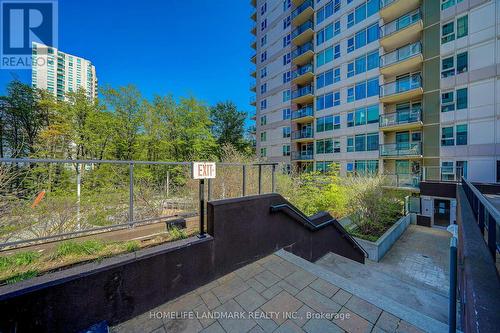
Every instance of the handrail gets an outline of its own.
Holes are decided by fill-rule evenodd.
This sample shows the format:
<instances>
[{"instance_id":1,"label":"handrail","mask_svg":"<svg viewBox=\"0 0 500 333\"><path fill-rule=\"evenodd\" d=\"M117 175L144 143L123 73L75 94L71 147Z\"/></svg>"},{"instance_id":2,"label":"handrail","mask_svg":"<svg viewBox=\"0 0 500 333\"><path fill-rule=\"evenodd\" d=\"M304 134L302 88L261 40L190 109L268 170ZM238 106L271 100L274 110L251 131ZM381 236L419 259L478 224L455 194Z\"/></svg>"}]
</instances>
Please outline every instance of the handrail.
<instances>
[{"instance_id":1,"label":"handrail","mask_svg":"<svg viewBox=\"0 0 500 333\"><path fill-rule=\"evenodd\" d=\"M462 176L462 184L464 184L465 183L472 192L485 207L496 221L497 221L497 224L500 224L500 213L497 209L490 201L486 199L482 193L471 183L466 179Z\"/></svg>"},{"instance_id":2,"label":"handrail","mask_svg":"<svg viewBox=\"0 0 500 333\"><path fill-rule=\"evenodd\" d=\"M293 217L311 231L316 231L321 229L329 225L332 225L339 230L344 237L353 244L355 248L359 248L364 254L366 259L368 258L368 254L366 250L360 246L358 242L348 233L336 219L332 217L326 221L316 225L312 221L312 220L303 213L294 207L288 204L284 203L284 204L273 205L272 204L270 208L271 212L283 212L289 216ZM330 217L332 216L328 214Z\"/></svg>"}]
</instances>

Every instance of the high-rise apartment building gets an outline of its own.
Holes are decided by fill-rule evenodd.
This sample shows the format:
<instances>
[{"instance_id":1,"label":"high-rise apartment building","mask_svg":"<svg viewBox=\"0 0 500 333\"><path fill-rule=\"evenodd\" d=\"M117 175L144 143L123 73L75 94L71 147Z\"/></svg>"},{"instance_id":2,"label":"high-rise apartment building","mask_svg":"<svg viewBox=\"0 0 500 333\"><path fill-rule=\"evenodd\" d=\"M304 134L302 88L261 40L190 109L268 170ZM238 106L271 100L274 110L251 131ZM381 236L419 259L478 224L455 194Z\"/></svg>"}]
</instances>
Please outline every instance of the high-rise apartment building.
<instances>
[{"instance_id":1,"label":"high-rise apartment building","mask_svg":"<svg viewBox=\"0 0 500 333\"><path fill-rule=\"evenodd\" d=\"M37 88L44 89L53 94L56 98L61 100L65 98L65 93L76 91L81 87L85 89L89 98L96 98L98 91L98 82L95 68L89 60L62 52L53 47L37 43L33 43L32 50L33 55L32 70L32 86Z\"/></svg>"},{"instance_id":2,"label":"high-rise apartment building","mask_svg":"<svg viewBox=\"0 0 500 333\"><path fill-rule=\"evenodd\" d=\"M333 166L339 166L341 175L378 173L386 175L388 186L405 189L421 200L422 214L430 225L446 224L454 219L454 198L447 198L435 191L439 186L421 186L428 181L444 184L463 176L472 181L500 182L500 41L500 2L496 0L252 0L255 42L251 46L257 51L251 60L257 65L251 76L256 77L255 92L257 153L260 157L302 170L324 171Z\"/></svg>"}]
</instances>

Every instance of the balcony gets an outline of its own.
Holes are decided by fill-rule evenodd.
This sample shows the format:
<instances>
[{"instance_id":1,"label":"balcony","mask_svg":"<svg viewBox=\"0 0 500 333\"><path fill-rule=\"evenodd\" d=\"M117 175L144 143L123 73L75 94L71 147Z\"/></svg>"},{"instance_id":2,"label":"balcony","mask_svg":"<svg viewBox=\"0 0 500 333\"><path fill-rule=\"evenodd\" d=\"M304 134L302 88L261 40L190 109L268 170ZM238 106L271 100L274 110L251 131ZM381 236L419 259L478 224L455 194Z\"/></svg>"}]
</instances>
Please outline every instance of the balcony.
<instances>
[{"instance_id":1,"label":"balcony","mask_svg":"<svg viewBox=\"0 0 500 333\"><path fill-rule=\"evenodd\" d=\"M419 188L421 179L421 174L384 174L384 182L386 187L394 188L403 189L409 190L413 192L419 192Z\"/></svg>"},{"instance_id":2,"label":"balcony","mask_svg":"<svg viewBox=\"0 0 500 333\"><path fill-rule=\"evenodd\" d=\"M254 24L251 29L250 31L255 37L257 34L257 29L256 24Z\"/></svg>"},{"instance_id":3,"label":"balcony","mask_svg":"<svg viewBox=\"0 0 500 333\"><path fill-rule=\"evenodd\" d=\"M292 152L291 159L294 161L313 161L314 155L312 151L308 151L306 152Z\"/></svg>"},{"instance_id":4,"label":"balcony","mask_svg":"<svg viewBox=\"0 0 500 333\"><path fill-rule=\"evenodd\" d=\"M252 69L250 75L255 78L256 78L256 69Z\"/></svg>"},{"instance_id":5,"label":"balcony","mask_svg":"<svg viewBox=\"0 0 500 333\"><path fill-rule=\"evenodd\" d=\"M313 21L309 20L310 21L307 21L303 24L292 31L291 35L292 41L294 44L298 46L306 43L307 42L312 40L314 35L314 25Z\"/></svg>"},{"instance_id":6,"label":"balcony","mask_svg":"<svg viewBox=\"0 0 500 333\"><path fill-rule=\"evenodd\" d=\"M291 55L293 64L300 66L304 65L304 64L312 62L314 55L314 47L312 42L307 42L309 43L304 44L299 47L298 47L293 50Z\"/></svg>"},{"instance_id":7,"label":"balcony","mask_svg":"<svg viewBox=\"0 0 500 333\"><path fill-rule=\"evenodd\" d=\"M312 85L306 85L308 86L301 87L297 89L292 91L292 97L291 95L292 101L293 103L302 104L309 104L313 102L314 98L314 89Z\"/></svg>"},{"instance_id":8,"label":"balcony","mask_svg":"<svg viewBox=\"0 0 500 333\"><path fill-rule=\"evenodd\" d=\"M250 18L254 21L258 20L257 19L257 12L255 11L251 14Z\"/></svg>"},{"instance_id":9,"label":"balcony","mask_svg":"<svg viewBox=\"0 0 500 333\"><path fill-rule=\"evenodd\" d=\"M397 49L391 52L385 54L380 57L380 71L382 75L390 76L394 76L398 74L406 73L410 72L414 72L420 69L422 65L423 59L420 42L416 42Z\"/></svg>"},{"instance_id":10,"label":"balcony","mask_svg":"<svg viewBox=\"0 0 500 333\"><path fill-rule=\"evenodd\" d=\"M254 40L251 45L251 46L255 51L257 48L257 44L256 40Z\"/></svg>"},{"instance_id":11,"label":"balcony","mask_svg":"<svg viewBox=\"0 0 500 333\"><path fill-rule=\"evenodd\" d=\"M252 83L251 81L249 85L250 87L250 91L255 92L256 92L256 83L254 80Z\"/></svg>"},{"instance_id":12,"label":"balcony","mask_svg":"<svg viewBox=\"0 0 500 333\"><path fill-rule=\"evenodd\" d=\"M379 126L382 131L409 130L408 129L420 128L423 124L421 117L421 108L412 110L408 109L406 110L388 114L384 114L379 117Z\"/></svg>"},{"instance_id":13,"label":"balcony","mask_svg":"<svg viewBox=\"0 0 500 333\"><path fill-rule=\"evenodd\" d=\"M311 64L305 64L292 72L292 83L300 85L303 85L312 82L313 78L314 78L313 65Z\"/></svg>"},{"instance_id":14,"label":"balcony","mask_svg":"<svg viewBox=\"0 0 500 333\"><path fill-rule=\"evenodd\" d=\"M257 0L251 0L250 2L253 8L254 6L254 9L257 5Z\"/></svg>"},{"instance_id":15,"label":"balcony","mask_svg":"<svg viewBox=\"0 0 500 333\"><path fill-rule=\"evenodd\" d=\"M415 42L421 39L421 33L423 29L423 23L421 18L421 14L419 8L397 19L386 24L380 28L380 45L387 50L393 50L403 45Z\"/></svg>"},{"instance_id":16,"label":"balcony","mask_svg":"<svg viewBox=\"0 0 500 333\"><path fill-rule=\"evenodd\" d=\"M307 106L298 110L292 112L291 118L293 122L300 123L309 123L313 121L314 117L314 112L313 105L311 104Z\"/></svg>"},{"instance_id":17,"label":"balcony","mask_svg":"<svg viewBox=\"0 0 500 333\"><path fill-rule=\"evenodd\" d=\"M292 24L295 26L299 26L306 22L308 20L312 19L314 14L314 4L313 0L306 0L292 12L291 16L292 18Z\"/></svg>"},{"instance_id":18,"label":"balcony","mask_svg":"<svg viewBox=\"0 0 500 333\"><path fill-rule=\"evenodd\" d=\"M381 157L386 158L399 158L397 159L406 158L410 158L414 157L421 158L422 156L422 147L421 142L416 142L412 143L408 142L404 142L400 143L382 144L379 147L379 152Z\"/></svg>"},{"instance_id":19,"label":"balcony","mask_svg":"<svg viewBox=\"0 0 500 333\"><path fill-rule=\"evenodd\" d=\"M255 64L256 64L256 54L254 54L251 58L251 62Z\"/></svg>"},{"instance_id":20,"label":"balcony","mask_svg":"<svg viewBox=\"0 0 500 333\"><path fill-rule=\"evenodd\" d=\"M256 106L256 96L254 95L253 94L250 98L250 105L255 106Z\"/></svg>"},{"instance_id":21,"label":"balcony","mask_svg":"<svg viewBox=\"0 0 500 333\"><path fill-rule=\"evenodd\" d=\"M291 135L291 139L297 142L300 142L313 141L314 133L312 127L307 127L305 128L300 130L292 131Z\"/></svg>"},{"instance_id":22,"label":"balcony","mask_svg":"<svg viewBox=\"0 0 500 333\"><path fill-rule=\"evenodd\" d=\"M380 86L380 90L379 94L381 102L386 103L395 103L404 101L412 99L421 96L423 93L422 82L421 78L420 73L415 73Z\"/></svg>"},{"instance_id":23,"label":"balcony","mask_svg":"<svg viewBox=\"0 0 500 333\"><path fill-rule=\"evenodd\" d=\"M402 15L419 7L422 0L380 0L380 9L379 14L382 19L387 22L391 21Z\"/></svg>"}]
</instances>

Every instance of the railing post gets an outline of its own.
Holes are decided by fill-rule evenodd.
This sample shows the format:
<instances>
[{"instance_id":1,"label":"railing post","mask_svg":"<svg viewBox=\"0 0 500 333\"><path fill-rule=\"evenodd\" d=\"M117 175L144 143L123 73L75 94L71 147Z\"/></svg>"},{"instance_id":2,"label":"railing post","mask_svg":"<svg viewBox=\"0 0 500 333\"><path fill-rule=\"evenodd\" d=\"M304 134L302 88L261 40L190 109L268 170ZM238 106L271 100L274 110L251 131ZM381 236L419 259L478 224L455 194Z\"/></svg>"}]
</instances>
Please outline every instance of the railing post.
<instances>
[{"instance_id":1,"label":"railing post","mask_svg":"<svg viewBox=\"0 0 500 333\"><path fill-rule=\"evenodd\" d=\"M484 235L485 219L485 212L484 207L481 203L479 204L478 225L481 232L481 235Z\"/></svg>"},{"instance_id":2,"label":"railing post","mask_svg":"<svg viewBox=\"0 0 500 333\"><path fill-rule=\"evenodd\" d=\"M207 188L207 201L211 201L211 191L212 183L211 179L208 179Z\"/></svg>"},{"instance_id":3,"label":"railing post","mask_svg":"<svg viewBox=\"0 0 500 333\"><path fill-rule=\"evenodd\" d=\"M488 242L487 244L493 259L494 261L496 257L496 222L494 218L489 213L487 214L488 218L488 233L487 238Z\"/></svg>"},{"instance_id":4,"label":"railing post","mask_svg":"<svg viewBox=\"0 0 500 333\"><path fill-rule=\"evenodd\" d=\"M449 333L456 333L456 299L457 277L457 238L455 235L450 238L450 286L449 309Z\"/></svg>"},{"instance_id":5,"label":"railing post","mask_svg":"<svg viewBox=\"0 0 500 333\"><path fill-rule=\"evenodd\" d=\"M200 228L199 233L200 232L198 236L199 238L203 238L206 237L204 229L205 202L204 193L204 179L200 179L199 182L199 230Z\"/></svg>"},{"instance_id":6,"label":"railing post","mask_svg":"<svg viewBox=\"0 0 500 333\"><path fill-rule=\"evenodd\" d=\"M259 196L261 194L262 186L262 166L260 163L258 166L258 192Z\"/></svg>"},{"instance_id":7,"label":"railing post","mask_svg":"<svg viewBox=\"0 0 500 333\"><path fill-rule=\"evenodd\" d=\"M276 166L274 163L272 166L272 193L275 193L276 191L276 183L275 176L276 170Z\"/></svg>"},{"instance_id":8,"label":"railing post","mask_svg":"<svg viewBox=\"0 0 500 333\"><path fill-rule=\"evenodd\" d=\"M242 168L242 195L243 197L246 196L246 165L243 165Z\"/></svg>"},{"instance_id":9,"label":"railing post","mask_svg":"<svg viewBox=\"0 0 500 333\"><path fill-rule=\"evenodd\" d=\"M134 215L133 217L134 211L134 186L133 181L134 177L133 176L134 170L134 166L133 162L130 162L129 167L129 219L130 227L134 226L133 225Z\"/></svg>"}]
</instances>

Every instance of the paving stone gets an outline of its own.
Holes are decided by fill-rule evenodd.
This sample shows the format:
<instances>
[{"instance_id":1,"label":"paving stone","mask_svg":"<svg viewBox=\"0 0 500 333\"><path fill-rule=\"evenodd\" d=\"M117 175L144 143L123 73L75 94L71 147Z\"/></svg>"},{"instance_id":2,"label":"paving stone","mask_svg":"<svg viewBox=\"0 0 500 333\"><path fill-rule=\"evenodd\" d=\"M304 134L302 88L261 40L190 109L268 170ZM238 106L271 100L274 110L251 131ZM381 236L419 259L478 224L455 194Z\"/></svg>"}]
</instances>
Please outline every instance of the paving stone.
<instances>
[{"instance_id":1,"label":"paving stone","mask_svg":"<svg viewBox=\"0 0 500 333\"><path fill-rule=\"evenodd\" d=\"M303 305L297 312L297 317L292 320L300 327L304 326L305 323L311 319L310 315L316 313L316 311L315 311L306 305Z\"/></svg>"},{"instance_id":2,"label":"paving stone","mask_svg":"<svg viewBox=\"0 0 500 333\"><path fill-rule=\"evenodd\" d=\"M152 333L167 333L166 328L165 330L165 326L164 328L163 326L151 332Z\"/></svg>"},{"instance_id":3,"label":"paving stone","mask_svg":"<svg viewBox=\"0 0 500 333\"><path fill-rule=\"evenodd\" d=\"M342 328L343 330L354 333L368 333L372 331L373 326L370 322L363 318L358 315L351 310L344 307L339 312L340 317L332 320L334 324Z\"/></svg>"},{"instance_id":4,"label":"paving stone","mask_svg":"<svg viewBox=\"0 0 500 333\"><path fill-rule=\"evenodd\" d=\"M221 325L225 331L237 333L242 332L247 332L257 324L253 319L246 317L248 318L221 318L217 320ZM234 313L232 314L244 312L243 308L234 300L232 299L218 307L215 311L223 314Z\"/></svg>"},{"instance_id":5,"label":"paving stone","mask_svg":"<svg viewBox=\"0 0 500 333\"><path fill-rule=\"evenodd\" d=\"M338 312L341 308L341 306L332 300L326 297L310 287L307 287L296 295L297 299L301 300L303 302L308 306L318 312L321 312L327 314L333 314Z\"/></svg>"},{"instance_id":6,"label":"paving stone","mask_svg":"<svg viewBox=\"0 0 500 333\"><path fill-rule=\"evenodd\" d=\"M341 305L343 305L353 296L350 293L342 289L340 289L331 299L335 301L337 303Z\"/></svg>"},{"instance_id":7,"label":"paving stone","mask_svg":"<svg viewBox=\"0 0 500 333\"><path fill-rule=\"evenodd\" d=\"M249 288L249 287L242 279L238 277L234 277L234 278L211 290L217 297L222 304L240 294Z\"/></svg>"},{"instance_id":8,"label":"paving stone","mask_svg":"<svg viewBox=\"0 0 500 333\"><path fill-rule=\"evenodd\" d=\"M200 295L202 299L208 308L209 309L211 310L215 308L221 304L221 303L214 293L210 291L208 291Z\"/></svg>"},{"instance_id":9,"label":"paving stone","mask_svg":"<svg viewBox=\"0 0 500 333\"><path fill-rule=\"evenodd\" d=\"M257 280L265 286L268 287L270 287L276 283L281 280L279 277L267 270L264 271L256 275L255 278Z\"/></svg>"},{"instance_id":10,"label":"paving stone","mask_svg":"<svg viewBox=\"0 0 500 333\"><path fill-rule=\"evenodd\" d=\"M275 284L261 293L262 296L269 300L271 299L283 291L283 288L277 284Z\"/></svg>"},{"instance_id":11,"label":"paving stone","mask_svg":"<svg viewBox=\"0 0 500 333\"><path fill-rule=\"evenodd\" d=\"M192 293L180 297L175 299L156 308L158 311L173 312L178 312L191 311L199 305L203 303L202 298L198 294Z\"/></svg>"},{"instance_id":12,"label":"paving stone","mask_svg":"<svg viewBox=\"0 0 500 333\"><path fill-rule=\"evenodd\" d=\"M286 278L285 277L285 281L292 285L294 287L300 290L304 288L316 279L316 277L308 272L305 271L301 269L300 269L295 272Z\"/></svg>"},{"instance_id":13,"label":"paving stone","mask_svg":"<svg viewBox=\"0 0 500 333\"><path fill-rule=\"evenodd\" d=\"M165 328L168 333L195 333L201 331L203 328L199 321L195 318L188 318L184 319L169 319L165 321Z\"/></svg>"},{"instance_id":14,"label":"paving stone","mask_svg":"<svg viewBox=\"0 0 500 333\"><path fill-rule=\"evenodd\" d=\"M261 309L255 312L261 314L257 316L254 320L255 320L259 326L261 328L266 332L273 332L278 326L274 321L274 320L267 318L263 315L263 311Z\"/></svg>"},{"instance_id":15,"label":"paving stone","mask_svg":"<svg viewBox=\"0 0 500 333\"><path fill-rule=\"evenodd\" d=\"M374 305L356 296L352 296L349 300L345 305L346 307L362 317L373 323L374 325L382 312L382 310Z\"/></svg>"},{"instance_id":16,"label":"paving stone","mask_svg":"<svg viewBox=\"0 0 500 333\"><path fill-rule=\"evenodd\" d=\"M386 333L388 332L376 326L374 326L371 332L372 333Z\"/></svg>"},{"instance_id":17,"label":"paving stone","mask_svg":"<svg viewBox=\"0 0 500 333\"><path fill-rule=\"evenodd\" d=\"M270 271L281 278L285 278L290 275L296 271L295 267L292 265L288 265L287 262L277 262L271 261L263 264L262 266L266 269Z\"/></svg>"},{"instance_id":18,"label":"paving stone","mask_svg":"<svg viewBox=\"0 0 500 333\"><path fill-rule=\"evenodd\" d=\"M277 283L277 285L280 287L284 290L285 290L292 295L296 295L300 290L296 288L287 282L283 280L282 280Z\"/></svg>"},{"instance_id":19,"label":"paving stone","mask_svg":"<svg viewBox=\"0 0 500 333\"><path fill-rule=\"evenodd\" d=\"M304 332L301 328L292 321L291 320L287 320L274 331L276 333L291 333L295 332L300 333Z\"/></svg>"},{"instance_id":20,"label":"paving stone","mask_svg":"<svg viewBox=\"0 0 500 333\"><path fill-rule=\"evenodd\" d=\"M378 327L385 331L390 333L395 332L398 326L400 319L393 315L387 312L383 311L376 323L376 327Z\"/></svg>"},{"instance_id":21,"label":"paving stone","mask_svg":"<svg viewBox=\"0 0 500 333\"><path fill-rule=\"evenodd\" d=\"M219 284L220 283L216 280L213 281L195 290L196 293L201 294L202 294L218 286Z\"/></svg>"},{"instance_id":22,"label":"paving stone","mask_svg":"<svg viewBox=\"0 0 500 333\"><path fill-rule=\"evenodd\" d=\"M264 297L261 296L258 292L251 288L249 288L244 292L236 297L235 299L238 303L245 311L250 312L254 311L267 301Z\"/></svg>"},{"instance_id":23,"label":"paving stone","mask_svg":"<svg viewBox=\"0 0 500 333\"><path fill-rule=\"evenodd\" d=\"M246 281L246 282L249 286L255 290L260 293L267 289L266 288L262 283L261 283L254 278L252 278Z\"/></svg>"},{"instance_id":24,"label":"paving stone","mask_svg":"<svg viewBox=\"0 0 500 333\"><path fill-rule=\"evenodd\" d=\"M254 277L256 275L265 270L266 269L262 266L256 263L251 264L243 267L235 271L235 274L241 278L245 281L249 279Z\"/></svg>"},{"instance_id":25,"label":"paving stone","mask_svg":"<svg viewBox=\"0 0 500 333\"><path fill-rule=\"evenodd\" d=\"M201 331L201 333L226 333L224 329L222 327L219 322L214 322L213 324L206 328Z\"/></svg>"},{"instance_id":26,"label":"paving stone","mask_svg":"<svg viewBox=\"0 0 500 333\"><path fill-rule=\"evenodd\" d=\"M254 326L250 331L247 332L250 333L265 333L265 331L259 326L258 325Z\"/></svg>"},{"instance_id":27,"label":"paving stone","mask_svg":"<svg viewBox=\"0 0 500 333\"><path fill-rule=\"evenodd\" d=\"M272 318L276 323L280 325L287 319L286 316L287 313L291 313L296 311L304 304L284 290L281 293L274 297L262 306L261 308L264 312L269 313L274 313L278 312L278 315Z\"/></svg>"},{"instance_id":28,"label":"paving stone","mask_svg":"<svg viewBox=\"0 0 500 333\"><path fill-rule=\"evenodd\" d=\"M224 284L228 282L237 277L236 273L235 272L231 272L231 273L225 275L216 280L219 284L220 285Z\"/></svg>"},{"instance_id":29,"label":"paving stone","mask_svg":"<svg viewBox=\"0 0 500 333\"><path fill-rule=\"evenodd\" d=\"M195 307L194 312L201 325L205 328L209 326L215 322L215 319L210 317L209 315L211 312L205 304L201 304L196 309Z\"/></svg>"},{"instance_id":30,"label":"paving stone","mask_svg":"<svg viewBox=\"0 0 500 333\"><path fill-rule=\"evenodd\" d=\"M396 330L396 332L401 333L423 333L423 331L414 326L407 322L403 320L401 320L398 325L398 327Z\"/></svg>"},{"instance_id":31,"label":"paving stone","mask_svg":"<svg viewBox=\"0 0 500 333\"><path fill-rule=\"evenodd\" d=\"M315 290L327 297L330 298L340 289L336 286L322 279L318 278L308 286Z\"/></svg>"},{"instance_id":32,"label":"paving stone","mask_svg":"<svg viewBox=\"0 0 500 333\"><path fill-rule=\"evenodd\" d=\"M311 333L319 333L317 332L326 333L343 333L343 330L330 321L326 319L310 319L303 327L303 328L306 332Z\"/></svg>"},{"instance_id":33,"label":"paving stone","mask_svg":"<svg viewBox=\"0 0 500 333\"><path fill-rule=\"evenodd\" d=\"M135 317L112 328L112 332L116 333L149 332L153 331L160 328L164 325L163 321L161 317L155 318L156 317L150 318L150 313L149 311L145 313Z\"/></svg>"}]
</instances>

